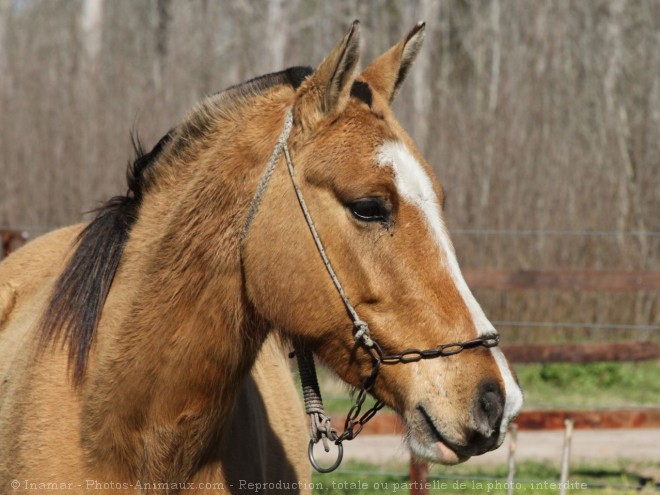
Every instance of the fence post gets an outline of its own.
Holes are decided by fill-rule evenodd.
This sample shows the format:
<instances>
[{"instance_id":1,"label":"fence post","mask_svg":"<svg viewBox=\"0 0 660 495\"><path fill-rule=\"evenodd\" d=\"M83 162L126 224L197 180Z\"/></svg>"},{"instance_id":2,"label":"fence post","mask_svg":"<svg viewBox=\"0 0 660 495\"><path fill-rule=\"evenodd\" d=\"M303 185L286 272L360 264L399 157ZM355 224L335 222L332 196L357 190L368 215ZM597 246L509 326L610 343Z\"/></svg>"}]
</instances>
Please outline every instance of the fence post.
<instances>
[{"instance_id":1,"label":"fence post","mask_svg":"<svg viewBox=\"0 0 660 495\"><path fill-rule=\"evenodd\" d=\"M507 488L507 495L513 495L514 491L515 462L515 453L517 445L517 437L518 427L515 423L511 425L509 435L510 441L509 445L508 458L508 465Z\"/></svg>"},{"instance_id":2,"label":"fence post","mask_svg":"<svg viewBox=\"0 0 660 495\"><path fill-rule=\"evenodd\" d=\"M574 424L573 419L565 419L565 425L566 427L565 432L563 449L561 466L560 483L560 488L559 495L565 495L567 490L567 484L569 473L569 465L571 445L573 429Z\"/></svg>"},{"instance_id":3,"label":"fence post","mask_svg":"<svg viewBox=\"0 0 660 495\"><path fill-rule=\"evenodd\" d=\"M429 495L428 484L428 477L429 467L426 461L419 460L412 456L411 455L410 464L410 495Z\"/></svg>"}]
</instances>

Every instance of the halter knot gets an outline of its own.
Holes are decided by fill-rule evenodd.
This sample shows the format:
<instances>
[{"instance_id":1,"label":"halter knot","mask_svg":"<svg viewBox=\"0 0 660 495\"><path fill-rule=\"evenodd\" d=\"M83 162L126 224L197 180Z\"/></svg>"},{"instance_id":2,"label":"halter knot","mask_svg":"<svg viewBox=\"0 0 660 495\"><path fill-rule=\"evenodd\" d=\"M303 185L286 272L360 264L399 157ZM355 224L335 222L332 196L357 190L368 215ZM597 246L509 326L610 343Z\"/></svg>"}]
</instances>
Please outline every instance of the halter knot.
<instances>
[{"instance_id":1,"label":"halter knot","mask_svg":"<svg viewBox=\"0 0 660 495\"><path fill-rule=\"evenodd\" d=\"M354 337L355 343L362 344L368 348L374 347L374 342L371 338L368 324L364 321L358 319L354 321L353 325L355 330Z\"/></svg>"}]
</instances>

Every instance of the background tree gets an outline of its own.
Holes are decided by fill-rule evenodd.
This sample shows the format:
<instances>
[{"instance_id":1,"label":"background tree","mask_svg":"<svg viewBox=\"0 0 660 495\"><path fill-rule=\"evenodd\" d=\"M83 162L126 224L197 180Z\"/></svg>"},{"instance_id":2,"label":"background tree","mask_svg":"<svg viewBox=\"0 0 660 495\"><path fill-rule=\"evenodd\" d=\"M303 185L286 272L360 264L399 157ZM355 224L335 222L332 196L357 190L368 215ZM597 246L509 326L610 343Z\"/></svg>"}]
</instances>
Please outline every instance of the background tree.
<instances>
[{"instance_id":1,"label":"background tree","mask_svg":"<svg viewBox=\"0 0 660 495\"><path fill-rule=\"evenodd\" d=\"M454 234L455 244L463 265L472 267L545 268L560 267L658 270L660 254L660 25L660 2L611 0L532 2L521 0L493 0L485 2L418 0L404 1L241 0L232 2L151 0L0 0L0 225L50 227L76 222L99 201L124 190L124 170L131 153L129 131L136 128L147 145L156 141L203 96L250 77L293 65L316 65L356 17L363 21L366 61L390 46L419 19L427 20L427 41L416 66L396 103L396 111L438 173L448 193L447 218L452 229L477 229L618 231L618 236L498 236ZM520 295L483 294L483 298L492 317L504 319L513 312L531 319L660 323L657 293L617 295L535 293Z\"/></svg>"}]
</instances>

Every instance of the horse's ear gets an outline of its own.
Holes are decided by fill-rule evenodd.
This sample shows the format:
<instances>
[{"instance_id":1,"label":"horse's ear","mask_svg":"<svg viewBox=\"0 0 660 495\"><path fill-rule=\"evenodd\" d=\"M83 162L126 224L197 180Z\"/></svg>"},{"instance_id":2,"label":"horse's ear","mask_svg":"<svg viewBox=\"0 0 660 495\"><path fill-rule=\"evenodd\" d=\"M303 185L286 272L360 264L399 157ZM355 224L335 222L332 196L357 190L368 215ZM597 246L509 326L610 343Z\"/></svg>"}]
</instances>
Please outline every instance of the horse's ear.
<instances>
[{"instance_id":1,"label":"horse's ear","mask_svg":"<svg viewBox=\"0 0 660 495\"><path fill-rule=\"evenodd\" d=\"M390 102L392 102L405 78L423 43L425 28L425 22L419 22L403 39L371 63L363 72L362 76L372 88L383 96Z\"/></svg>"},{"instance_id":2,"label":"horse's ear","mask_svg":"<svg viewBox=\"0 0 660 495\"><path fill-rule=\"evenodd\" d=\"M357 74L356 70L359 60L359 21L355 20L349 31L322 62L316 70L303 84L300 89L300 98L299 105L296 109L296 115L306 121L314 121L327 116L339 114L346 106L350 97L350 91Z\"/></svg>"}]
</instances>

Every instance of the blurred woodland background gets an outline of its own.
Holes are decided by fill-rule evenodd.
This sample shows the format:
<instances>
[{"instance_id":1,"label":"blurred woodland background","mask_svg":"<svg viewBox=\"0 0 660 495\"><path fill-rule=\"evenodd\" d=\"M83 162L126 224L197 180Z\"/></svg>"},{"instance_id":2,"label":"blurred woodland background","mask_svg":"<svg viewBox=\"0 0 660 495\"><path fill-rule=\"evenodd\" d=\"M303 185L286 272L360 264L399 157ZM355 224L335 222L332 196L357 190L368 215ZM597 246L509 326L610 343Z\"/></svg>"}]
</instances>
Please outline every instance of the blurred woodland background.
<instances>
[{"instance_id":1,"label":"blurred woodland background","mask_svg":"<svg viewBox=\"0 0 660 495\"><path fill-rule=\"evenodd\" d=\"M419 19L427 21L426 43L396 103L396 113L434 167L448 194L446 215L462 266L477 268L572 268L653 271L660 270L660 0L591 0L587 1L323 0L0 0L0 225L39 230L76 222L100 201L125 190L124 168L131 155L129 133L134 128L149 148L204 96L245 79L294 65L316 66L357 17L362 23L364 65L394 43ZM658 292L609 293L539 291L530 293L477 293L491 319L660 325ZM658 339L658 332L643 329L634 333L636 339ZM571 329L571 336L591 337L591 329ZM531 333L518 335L522 340L539 338Z\"/></svg>"}]
</instances>

